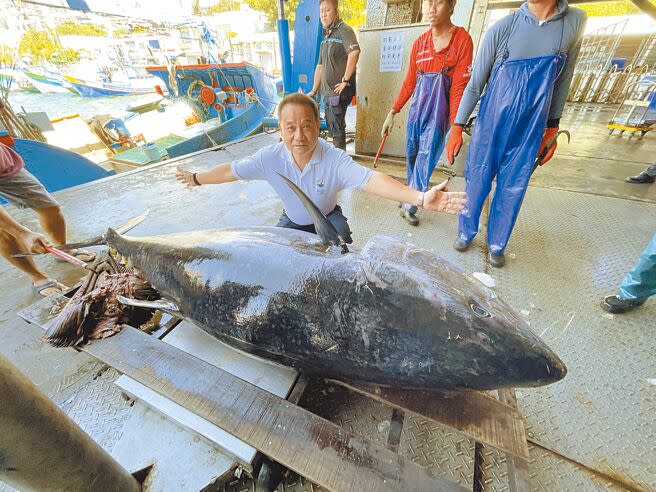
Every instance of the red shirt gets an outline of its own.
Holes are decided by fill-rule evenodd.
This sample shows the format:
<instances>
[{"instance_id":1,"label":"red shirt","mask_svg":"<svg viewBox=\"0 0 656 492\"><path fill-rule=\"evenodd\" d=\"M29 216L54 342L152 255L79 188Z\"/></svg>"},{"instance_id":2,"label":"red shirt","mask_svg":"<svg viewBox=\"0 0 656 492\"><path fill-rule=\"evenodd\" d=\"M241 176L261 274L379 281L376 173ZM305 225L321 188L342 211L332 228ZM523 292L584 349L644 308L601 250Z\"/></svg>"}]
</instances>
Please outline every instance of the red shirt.
<instances>
[{"instance_id":1,"label":"red shirt","mask_svg":"<svg viewBox=\"0 0 656 492\"><path fill-rule=\"evenodd\" d=\"M24 167L24 164L21 156L12 149L4 144L0 143L0 178L11 176L16 173Z\"/></svg>"},{"instance_id":2,"label":"red shirt","mask_svg":"<svg viewBox=\"0 0 656 492\"><path fill-rule=\"evenodd\" d=\"M399 112L410 98L415 88L418 71L429 72L439 72L446 67L451 68L445 73L453 79L450 90L450 123L453 124L465 88L469 80L473 54L473 43L471 37L464 28L455 26L449 44L445 49L435 52L432 37L432 33L430 29L414 41L412 48L410 62L405 80L397 97L392 106L393 111Z\"/></svg>"}]
</instances>

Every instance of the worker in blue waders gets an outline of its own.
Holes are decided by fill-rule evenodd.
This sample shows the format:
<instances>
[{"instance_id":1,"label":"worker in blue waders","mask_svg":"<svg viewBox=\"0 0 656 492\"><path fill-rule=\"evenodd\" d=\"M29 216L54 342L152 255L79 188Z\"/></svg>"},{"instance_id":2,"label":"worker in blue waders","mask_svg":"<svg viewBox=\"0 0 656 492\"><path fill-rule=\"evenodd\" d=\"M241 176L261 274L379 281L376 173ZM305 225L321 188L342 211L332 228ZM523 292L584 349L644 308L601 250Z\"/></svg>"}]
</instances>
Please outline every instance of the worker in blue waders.
<instances>
[{"instance_id":1,"label":"worker in blue waders","mask_svg":"<svg viewBox=\"0 0 656 492\"><path fill-rule=\"evenodd\" d=\"M611 313L624 313L644 304L649 297L656 295L656 233L643 252L638 262L626 276L622 282L616 294L605 297L601 303L602 308Z\"/></svg>"},{"instance_id":2,"label":"worker in blue waders","mask_svg":"<svg viewBox=\"0 0 656 492\"><path fill-rule=\"evenodd\" d=\"M569 89L585 26L586 16L582 10L569 7L566 0L530 0L491 27L482 41L447 144L447 160L452 163L462 144L463 129L480 97L480 105L466 158L464 170L469 206L459 217L458 237L454 244L456 250L465 251L478 232L479 218L484 203L490 191L492 180L496 178L496 190L490 209L487 238L489 250L488 260L493 267L502 267L505 262L504 253L526 191L534 163L553 136L558 132L559 122ZM541 162L545 163L552 157L556 148L555 144Z\"/></svg>"},{"instance_id":3,"label":"worker in blue waders","mask_svg":"<svg viewBox=\"0 0 656 492\"><path fill-rule=\"evenodd\" d=\"M419 191L428 190L430 177L444 148L448 131L455 118L465 88L469 79L473 48L472 39L465 29L453 25L451 19L457 0L424 0L422 7L422 17L430 23L430 29L417 38L413 44L407 73L401 89L386 118L381 131L381 139L392 130L394 117L412 96L407 122L406 149L407 185ZM402 204L401 215L412 225L418 225L416 204Z\"/></svg>"}]
</instances>

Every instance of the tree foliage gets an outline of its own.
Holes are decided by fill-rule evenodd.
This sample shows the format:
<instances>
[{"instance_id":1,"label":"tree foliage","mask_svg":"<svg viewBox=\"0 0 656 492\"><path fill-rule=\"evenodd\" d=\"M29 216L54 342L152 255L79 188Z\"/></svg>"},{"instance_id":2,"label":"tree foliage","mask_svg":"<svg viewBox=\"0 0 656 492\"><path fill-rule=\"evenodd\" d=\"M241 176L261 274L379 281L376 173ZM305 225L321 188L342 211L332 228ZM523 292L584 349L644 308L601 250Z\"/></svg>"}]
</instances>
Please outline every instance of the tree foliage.
<instances>
[{"instance_id":1,"label":"tree foliage","mask_svg":"<svg viewBox=\"0 0 656 492\"><path fill-rule=\"evenodd\" d=\"M211 15L226 12L240 10L241 0L220 0L219 2L202 11L202 15Z\"/></svg>"},{"instance_id":2,"label":"tree foliage","mask_svg":"<svg viewBox=\"0 0 656 492\"><path fill-rule=\"evenodd\" d=\"M55 27L57 34L64 35L98 36L100 37L108 35L104 27L94 24L80 24L73 22L63 22Z\"/></svg>"},{"instance_id":3,"label":"tree foliage","mask_svg":"<svg viewBox=\"0 0 656 492\"><path fill-rule=\"evenodd\" d=\"M365 18L366 0L339 0L339 11L341 19L347 24L357 30L364 25ZM266 14L270 23L275 24L278 17L277 2L270 0L244 0L250 7ZM300 0L289 0L285 2L285 15L290 24L290 28L293 27L295 18L295 11Z\"/></svg>"},{"instance_id":4,"label":"tree foliage","mask_svg":"<svg viewBox=\"0 0 656 492\"><path fill-rule=\"evenodd\" d=\"M60 48L53 32L49 30L37 30L31 26L22 36L19 45L18 51L20 55L30 55L34 61L39 62L49 61L53 54Z\"/></svg>"},{"instance_id":5,"label":"tree foliage","mask_svg":"<svg viewBox=\"0 0 656 492\"><path fill-rule=\"evenodd\" d=\"M75 49L69 48L60 47L60 49L52 55L50 61L57 65L67 65L79 61L79 54Z\"/></svg>"},{"instance_id":6,"label":"tree foliage","mask_svg":"<svg viewBox=\"0 0 656 492\"><path fill-rule=\"evenodd\" d=\"M0 48L0 67L10 67L14 65L16 60L16 49L5 45L1 45Z\"/></svg>"},{"instance_id":7,"label":"tree foliage","mask_svg":"<svg viewBox=\"0 0 656 492\"><path fill-rule=\"evenodd\" d=\"M134 26L126 28L120 28L113 31L113 37L120 37L124 35L135 34L144 34L150 32L147 27L137 25L139 26Z\"/></svg>"},{"instance_id":8,"label":"tree foliage","mask_svg":"<svg viewBox=\"0 0 656 492\"><path fill-rule=\"evenodd\" d=\"M339 10L340 16L348 25L357 30L365 26L366 15L365 11L366 7L366 0L341 0Z\"/></svg>"},{"instance_id":9,"label":"tree foliage","mask_svg":"<svg viewBox=\"0 0 656 492\"><path fill-rule=\"evenodd\" d=\"M627 0L620 1L614 1L585 4L578 4L574 7L580 8L586 12L589 17L612 16L635 14L641 13L641 11L633 4Z\"/></svg>"},{"instance_id":10,"label":"tree foliage","mask_svg":"<svg viewBox=\"0 0 656 492\"><path fill-rule=\"evenodd\" d=\"M72 49L63 47L58 41L54 32L50 30L38 30L31 28L25 32L21 38L18 49L19 55L30 55L34 63L52 62L56 64L63 65L74 62L79 60L78 52Z\"/></svg>"},{"instance_id":11,"label":"tree foliage","mask_svg":"<svg viewBox=\"0 0 656 492\"><path fill-rule=\"evenodd\" d=\"M276 21L278 18L278 2L271 0L245 0L246 4L253 9L261 12L265 14L269 23L275 25ZM289 0L284 3L285 9L285 16L292 27L295 16L295 11L300 0Z\"/></svg>"}]
</instances>

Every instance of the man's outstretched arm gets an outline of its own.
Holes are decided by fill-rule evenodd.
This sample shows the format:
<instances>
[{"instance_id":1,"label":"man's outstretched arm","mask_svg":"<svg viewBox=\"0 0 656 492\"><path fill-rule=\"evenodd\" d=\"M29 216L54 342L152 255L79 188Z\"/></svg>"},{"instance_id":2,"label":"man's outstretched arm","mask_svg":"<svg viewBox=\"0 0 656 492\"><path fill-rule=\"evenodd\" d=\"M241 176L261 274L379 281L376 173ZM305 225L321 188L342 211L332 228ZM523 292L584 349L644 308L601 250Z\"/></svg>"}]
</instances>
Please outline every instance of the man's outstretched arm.
<instances>
[{"instance_id":1,"label":"man's outstretched arm","mask_svg":"<svg viewBox=\"0 0 656 492\"><path fill-rule=\"evenodd\" d=\"M364 187L364 191L395 201L414 205L417 204L420 192L409 187L403 184L391 177L382 173L375 172ZM464 208L467 202L466 194L463 192L450 192L446 191L448 180L445 181L431 188L424 194L423 207L425 209L438 212L457 213Z\"/></svg>"},{"instance_id":2,"label":"man's outstretched arm","mask_svg":"<svg viewBox=\"0 0 656 492\"><path fill-rule=\"evenodd\" d=\"M230 162L219 165L208 171L204 172L195 173L179 168L176 171L176 179L190 187L211 184L218 184L230 182L237 180L232 171Z\"/></svg>"},{"instance_id":3,"label":"man's outstretched arm","mask_svg":"<svg viewBox=\"0 0 656 492\"><path fill-rule=\"evenodd\" d=\"M4 232L15 238L27 247L27 251L13 251L10 253L46 253L45 246L51 245L50 244L46 237L41 234L35 233L26 228L16 221L5 211L3 207L0 207L0 231ZM8 254L11 252L5 252Z\"/></svg>"}]
</instances>

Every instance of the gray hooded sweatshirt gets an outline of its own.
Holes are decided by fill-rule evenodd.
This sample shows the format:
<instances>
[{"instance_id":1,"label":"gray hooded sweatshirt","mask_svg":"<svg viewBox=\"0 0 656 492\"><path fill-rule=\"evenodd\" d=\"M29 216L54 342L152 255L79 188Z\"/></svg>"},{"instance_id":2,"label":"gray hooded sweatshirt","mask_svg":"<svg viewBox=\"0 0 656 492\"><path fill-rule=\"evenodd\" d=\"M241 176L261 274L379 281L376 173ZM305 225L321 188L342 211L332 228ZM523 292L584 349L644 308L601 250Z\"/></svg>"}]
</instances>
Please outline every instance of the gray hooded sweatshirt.
<instances>
[{"instance_id":1,"label":"gray hooded sweatshirt","mask_svg":"<svg viewBox=\"0 0 656 492\"><path fill-rule=\"evenodd\" d=\"M464 92L455 121L459 125L466 124L478 101L490 77L494 64L498 61L502 61L506 44L509 54L507 61L546 56L562 52L567 53L567 61L555 84L547 126L552 127L558 126L568 93L581 44L587 18L584 11L568 6L567 0L558 0L556 13L542 23L531 13L526 2L515 13L505 17L493 25L485 35L477 53L470 80Z\"/></svg>"}]
</instances>

